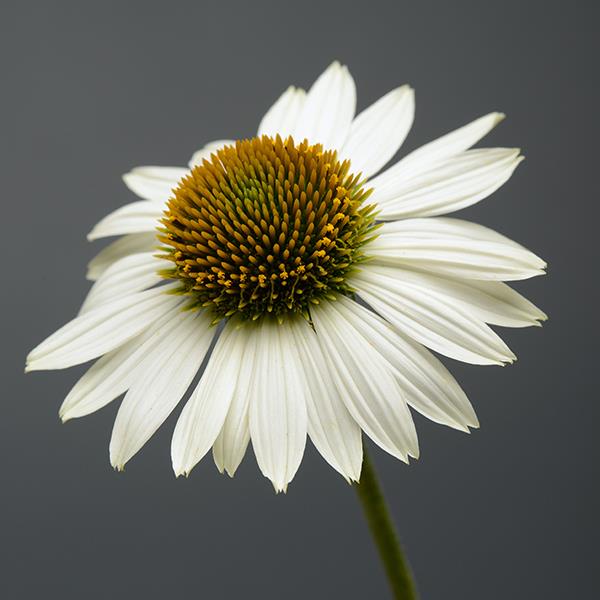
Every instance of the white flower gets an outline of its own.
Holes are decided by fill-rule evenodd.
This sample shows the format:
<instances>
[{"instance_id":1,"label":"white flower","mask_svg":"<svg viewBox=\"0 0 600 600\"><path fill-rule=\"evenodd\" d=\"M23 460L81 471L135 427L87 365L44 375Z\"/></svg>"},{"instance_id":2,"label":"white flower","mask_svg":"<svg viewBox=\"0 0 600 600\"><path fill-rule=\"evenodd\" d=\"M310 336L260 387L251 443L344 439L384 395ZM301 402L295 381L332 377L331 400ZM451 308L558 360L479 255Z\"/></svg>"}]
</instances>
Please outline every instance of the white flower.
<instances>
[{"instance_id":1,"label":"white flower","mask_svg":"<svg viewBox=\"0 0 600 600\"><path fill-rule=\"evenodd\" d=\"M377 176L403 143L413 122L414 93L407 85L393 90L355 117L355 84L346 67L334 62L307 91L290 86L267 112L253 141L215 141L193 155L189 168L139 167L124 176L125 184L142 199L114 211L95 226L88 239L122 235L90 261L88 278L95 281L78 316L36 347L28 357L27 370L61 369L98 358L70 392L59 410L63 421L92 413L124 393L110 442L111 463L119 470L136 454L177 405L206 359L205 371L178 419L171 446L174 473L186 475L211 448L217 467L233 476L251 440L260 470L280 492L293 479L303 456L307 434L327 462L349 480L359 480L362 460L362 430L384 450L405 461L420 454L410 407L435 421L463 431L479 426L473 408L454 378L429 350L472 364L504 364L516 358L488 324L514 327L534 326L547 317L504 282L542 275L546 263L523 247L486 227L442 215L479 202L504 183L522 159L517 148L470 149L504 117L493 112L416 150Z\"/></svg>"}]
</instances>

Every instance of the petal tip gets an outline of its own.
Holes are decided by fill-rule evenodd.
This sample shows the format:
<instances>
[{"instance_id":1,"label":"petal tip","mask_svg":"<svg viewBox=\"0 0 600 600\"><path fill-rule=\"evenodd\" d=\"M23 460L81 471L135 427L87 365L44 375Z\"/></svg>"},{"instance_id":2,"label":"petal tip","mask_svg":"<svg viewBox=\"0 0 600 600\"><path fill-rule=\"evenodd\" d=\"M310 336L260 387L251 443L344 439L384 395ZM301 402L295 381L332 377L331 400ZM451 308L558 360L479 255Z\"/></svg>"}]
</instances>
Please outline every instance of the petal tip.
<instances>
[{"instance_id":1,"label":"petal tip","mask_svg":"<svg viewBox=\"0 0 600 600\"><path fill-rule=\"evenodd\" d=\"M496 112L491 113L493 117L494 121L494 125L496 125L503 121L506 117L506 113L496 111Z\"/></svg>"}]
</instances>

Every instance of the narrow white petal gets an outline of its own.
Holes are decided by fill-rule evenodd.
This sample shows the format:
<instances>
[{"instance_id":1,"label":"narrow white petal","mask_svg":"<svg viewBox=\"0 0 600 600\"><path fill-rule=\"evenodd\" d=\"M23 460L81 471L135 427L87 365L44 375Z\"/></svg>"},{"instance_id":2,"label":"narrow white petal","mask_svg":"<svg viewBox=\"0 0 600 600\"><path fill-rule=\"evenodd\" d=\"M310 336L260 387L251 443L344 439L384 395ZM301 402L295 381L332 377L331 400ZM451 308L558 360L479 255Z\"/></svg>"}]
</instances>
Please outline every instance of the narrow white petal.
<instances>
[{"instance_id":1,"label":"narrow white petal","mask_svg":"<svg viewBox=\"0 0 600 600\"><path fill-rule=\"evenodd\" d=\"M298 357L289 324L279 325L264 321L256 333L255 373L250 403L249 422L253 448L260 469L264 476L271 480L276 491L286 491L288 483L292 480L300 464L304 452L307 431L306 388L298 368Z\"/></svg>"},{"instance_id":2,"label":"narrow white petal","mask_svg":"<svg viewBox=\"0 0 600 600\"><path fill-rule=\"evenodd\" d=\"M171 286L164 286L129 295L106 304L77 317L65 325L32 350L28 355L26 371L60 369L87 362L120 346L140 333L162 315L173 309L179 301L178 297L165 293Z\"/></svg>"},{"instance_id":3,"label":"narrow white petal","mask_svg":"<svg viewBox=\"0 0 600 600\"><path fill-rule=\"evenodd\" d=\"M358 115L352 123L348 137L341 151L341 158L350 159L352 173L362 172L364 177L370 177L381 169L396 153L404 141L412 125L414 117L414 90L406 84L388 93Z\"/></svg>"},{"instance_id":4,"label":"narrow white petal","mask_svg":"<svg viewBox=\"0 0 600 600\"><path fill-rule=\"evenodd\" d=\"M130 340L118 348L106 354L97 360L78 381L66 397L58 413L64 422L72 418L82 417L102 408L127 390L138 375L135 370L148 358L169 330L174 328L184 316L182 312L175 308L147 328L144 332Z\"/></svg>"},{"instance_id":5,"label":"narrow white petal","mask_svg":"<svg viewBox=\"0 0 600 600\"><path fill-rule=\"evenodd\" d=\"M142 200L125 205L109 214L96 224L87 236L90 241L105 237L135 233L155 231L163 215L164 207L162 204L145 200Z\"/></svg>"},{"instance_id":6,"label":"narrow white petal","mask_svg":"<svg viewBox=\"0 0 600 600\"><path fill-rule=\"evenodd\" d=\"M139 233L126 235L112 242L100 251L88 264L86 278L92 281L97 280L109 266L118 260L134 253L151 251L157 247L158 243L154 232L148 233Z\"/></svg>"},{"instance_id":7,"label":"narrow white petal","mask_svg":"<svg viewBox=\"0 0 600 600\"><path fill-rule=\"evenodd\" d=\"M448 275L473 279L504 281L525 279L544 274L545 262L534 254L510 239L486 227L458 219L438 218L412 219L384 223L379 230L379 236L366 247L366 253L375 259L377 263L395 266L404 265Z\"/></svg>"},{"instance_id":8,"label":"narrow white petal","mask_svg":"<svg viewBox=\"0 0 600 600\"><path fill-rule=\"evenodd\" d=\"M487 323L509 327L524 327L538 324L547 318L543 312L517 292L502 282L470 280L446 277L427 272L417 271L399 267L391 267L372 264L355 274L357 279L376 285L392 293L399 292L406 286L415 286L427 293L444 296L476 318Z\"/></svg>"},{"instance_id":9,"label":"narrow white petal","mask_svg":"<svg viewBox=\"0 0 600 600\"><path fill-rule=\"evenodd\" d=\"M293 135L306 99L306 93L303 89L290 86L278 99L268 111L263 118L259 126L258 133L259 136L265 135L274 136L278 134L283 138Z\"/></svg>"},{"instance_id":10,"label":"narrow white petal","mask_svg":"<svg viewBox=\"0 0 600 600\"><path fill-rule=\"evenodd\" d=\"M312 308L311 313L315 326L316 332L332 378L351 415L371 439L386 451L398 458L407 462L409 456L418 457L418 442L413 420L399 386L385 359L357 333L344 317L334 310L330 301Z\"/></svg>"},{"instance_id":11,"label":"narrow white petal","mask_svg":"<svg viewBox=\"0 0 600 600\"><path fill-rule=\"evenodd\" d=\"M364 344L374 347L388 363L396 376L403 395L409 405L433 421L465 431L470 427L478 427L478 421L474 411L464 392L442 363L421 345L404 336L376 314L348 298L340 297L333 307L346 318L364 339Z\"/></svg>"},{"instance_id":12,"label":"narrow white petal","mask_svg":"<svg viewBox=\"0 0 600 600\"><path fill-rule=\"evenodd\" d=\"M147 289L163 280L158 271L169 267L173 264L163 259L158 259L153 252L144 252L129 255L111 264L91 288L83 303L79 314L85 313L106 303L126 295Z\"/></svg>"},{"instance_id":13,"label":"narrow white petal","mask_svg":"<svg viewBox=\"0 0 600 600\"><path fill-rule=\"evenodd\" d=\"M220 472L226 471L232 478L235 473L245 454L250 438L248 411L255 367L255 362L254 358L256 341L255 336L247 335L237 334L242 345L243 359L240 364L235 387L229 409L221 430L213 446L213 457Z\"/></svg>"},{"instance_id":14,"label":"narrow white petal","mask_svg":"<svg viewBox=\"0 0 600 600\"><path fill-rule=\"evenodd\" d=\"M295 140L299 142L306 138L311 144L320 143L327 149L337 149L341 148L347 137L355 111L356 101L356 88L352 77L346 67L335 60L315 82L308 93L294 133Z\"/></svg>"},{"instance_id":15,"label":"narrow white petal","mask_svg":"<svg viewBox=\"0 0 600 600\"><path fill-rule=\"evenodd\" d=\"M192 156L189 162L189 167L192 168L198 165L202 165L203 160L209 160L211 155L223 147L227 145L235 144L235 141L231 140L227 140L218 140L207 143L204 147L195 152Z\"/></svg>"},{"instance_id":16,"label":"narrow white petal","mask_svg":"<svg viewBox=\"0 0 600 600\"><path fill-rule=\"evenodd\" d=\"M386 220L403 219L411 217L426 217L449 213L472 205L489 196L508 180L524 157L519 156L519 149L490 148L466 151L440 163L434 168L408 180L402 185L393 185L393 194L389 195L389 188L375 188L370 200L380 205L379 218Z\"/></svg>"},{"instance_id":17,"label":"narrow white petal","mask_svg":"<svg viewBox=\"0 0 600 600\"><path fill-rule=\"evenodd\" d=\"M165 332L159 344L154 347L143 364L143 369L139 368L120 407L114 425L110 445L110 458L112 466L122 471L124 466L142 447L166 419L182 398L201 365L211 343L215 330L210 324L210 318L202 312L185 312L181 317L176 326Z\"/></svg>"},{"instance_id":18,"label":"narrow white petal","mask_svg":"<svg viewBox=\"0 0 600 600\"><path fill-rule=\"evenodd\" d=\"M210 449L222 428L236 390L236 386L245 356L246 340L249 334L245 328L237 329L235 323L229 320L219 337L201 379L179 417L172 440L171 451L173 468L176 475L188 474Z\"/></svg>"},{"instance_id":19,"label":"narrow white petal","mask_svg":"<svg viewBox=\"0 0 600 600\"><path fill-rule=\"evenodd\" d=\"M331 466L350 482L359 480L363 460L361 428L348 412L339 391L332 379L315 333L305 321L292 324L297 349L309 392L306 398L308 422L308 434L318 451Z\"/></svg>"},{"instance_id":20,"label":"narrow white petal","mask_svg":"<svg viewBox=\"0 0 600 600\"><path fill-rule=\"evenodd\" d=\"M380 281L373 283L365 278L357 279L353 282L361 296L378 312L396 327L420 343L450 358L473 364L501 364L514 361L515 357L498 335L481 320L477 318L467 309L460 306L444 295L422 287L405 282L403 286L398 286L392 291L381 285Z\"/></svg>"},{"instance_id":21,"label":"narrow white petal","mask_svg":"<svg viewBox=\"0 0 600 600\"><path fill-rule=\"evenodd\" d=\"M402 186L406 180L432 168L437 164L468 149L487 134L495 126L504 119L504 115L500 113L490 113L413 151L391 167L369 182L369 185L377 189L385 189L388 195L394 196L394 185Z\"/></svg>"},{"instance_id":22,"label":"narrow white petal","mask_svg":"<svg viewBox=\"0 0 600 600\"><path fill-rule=\"evenodd\" d=\"M166 202L172 194L172 190L178 186L180 180L189 173L188 169L179 167L143 166L135 168L131 171L123 175L123 180L130 190L143 199L162 203Z\"/></svg>"}]
</instances>

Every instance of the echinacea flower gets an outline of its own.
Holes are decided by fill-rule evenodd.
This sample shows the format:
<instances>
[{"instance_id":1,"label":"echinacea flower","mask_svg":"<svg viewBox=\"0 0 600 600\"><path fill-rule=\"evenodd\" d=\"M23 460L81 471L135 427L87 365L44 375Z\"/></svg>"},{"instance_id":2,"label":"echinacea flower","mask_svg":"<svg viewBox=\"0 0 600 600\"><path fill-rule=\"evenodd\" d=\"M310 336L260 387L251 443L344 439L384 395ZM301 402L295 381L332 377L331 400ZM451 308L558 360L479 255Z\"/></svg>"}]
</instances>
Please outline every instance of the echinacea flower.
<instances>
[{"instance_id":1,"label":"echinacea flower","mask_svg":"<svg viewBox=\"0 0 600 600\"><path fill-rule=\"evenodd\" d=\"M308 435L325 460L351 482L359 479L362 461L362 431L388 453L404 461L420 454L411 408L439 423L464 431L479 425L474 410L460 386L430 350L460 361L480 365L510 363L516 357L489 325L520 327L539 324L546 315L503 282L526 279L544 273L545 263L525 248L488 228L444 215L481 201L508 180L522 158L517 148L469 149L504 118L500 113L490 113L416 150L379 174L405 140L414 119L414 93L408 85L394 89L355 117L356 86L346 67L334 62L307 91L290 86L268 111L253 139L213 142L194 154L188 168L140 166L123 177L127 186L142 199L112 212L92 229L89 240L121 235L90 262L88 277L95 281L77 316L35 348L28 357L27 370L59 369L97 359L69 393L59 412L64 421L92 413L125 393L115 421L110 447L111 465L121 470L173 411L205 362L203 373L176 423L171 450L175 474L187 474L211 448L218 468L233 475L251 442L260 469L278 491L285 490L300 465Z\"/></svg>"}]
</instances>

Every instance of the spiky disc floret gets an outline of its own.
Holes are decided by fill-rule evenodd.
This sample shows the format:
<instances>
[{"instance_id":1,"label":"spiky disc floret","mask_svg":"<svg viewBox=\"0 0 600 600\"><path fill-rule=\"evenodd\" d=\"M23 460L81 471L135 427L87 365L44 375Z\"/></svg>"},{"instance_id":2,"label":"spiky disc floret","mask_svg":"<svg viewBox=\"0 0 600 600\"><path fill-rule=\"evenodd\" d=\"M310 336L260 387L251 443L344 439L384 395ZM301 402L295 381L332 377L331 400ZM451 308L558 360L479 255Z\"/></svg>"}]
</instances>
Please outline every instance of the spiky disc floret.
<instances>
[{"instance_id":1,"label":"spiky disc floret","mask_svg":"<svg viewBox=\"0 0 600 600\"><path fill-rule=\"evenodd\" d=\"M374 205L363 205L370 192L362 187L359 175L349 174L350 161L338 161L336 152L303 142L297 145L292 140L264 136L237 142L218 151L193 169L180 183L168 203L159 238L165 245L163 258L171 259L175 267L163 273L165 277L179 279L194 305L211 309L218 319L238 314L245 319L256 319L269 313L281 320L287 313L300 313L308 318L310 304L337 293L350 293L346 278L350 269L363 258L361 248L375 233Z\"/></svg>"}]
</instances>

